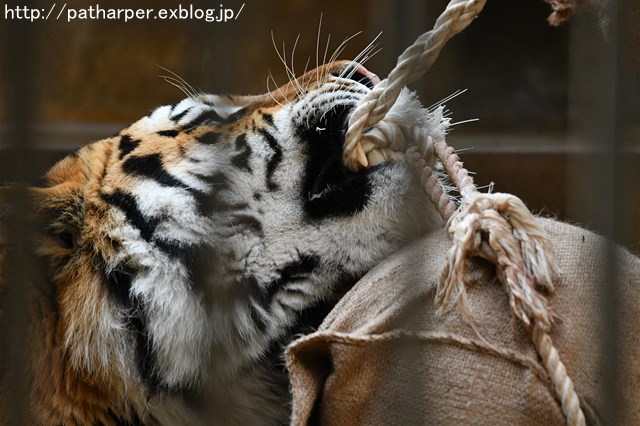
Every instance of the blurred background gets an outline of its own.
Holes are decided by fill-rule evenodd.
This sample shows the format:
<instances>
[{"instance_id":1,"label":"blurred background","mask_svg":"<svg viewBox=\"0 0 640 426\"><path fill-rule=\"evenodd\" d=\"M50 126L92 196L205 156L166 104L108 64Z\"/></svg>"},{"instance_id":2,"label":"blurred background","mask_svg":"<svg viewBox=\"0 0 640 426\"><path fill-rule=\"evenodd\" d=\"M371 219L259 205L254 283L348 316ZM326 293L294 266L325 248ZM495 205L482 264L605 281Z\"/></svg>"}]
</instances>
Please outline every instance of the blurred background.
<instances>
[{"instance_id":1,"label":"blurred background","mask_svg":"<svg viewBox=\"0 0 640 426\"><path fill-rule=\"evenodd\" d=\"M294 69L301 73L308 61L311 69L326 50L330 57L345 39L352 37L339 57L347 60L356 56L375 38L378 51L365 65L383 78L392 69L399 54L422 33L429 29L448 2L441 0L257 0L190 1L181 7L230 9L240 16L227 22L207 22L203 20L77 20L66 23L66 13L55 19L64 3L58 3L49 20L16 20L16 3L0 5L0 184L35 183L56 161L80 146L110 136L159 105L173 103L185 96L159 76L174 73L205 93L264 94L270 73L278 85L289 81L274 44L290 62L295 44ZM425 77L411 86L428 106L463 88L468 91L446 103L454 122L475 121L454 125L447 142L459 150L468 169L474 171L477 184L520 196L534 212L577 223L603 234L638 253L640 249L640 13L639 0L576 0L586 7L559 29L546 24L551 7L542 0L488 0L485 9L469 28L449 42L437 63ZM23 210L8 225L20 255L8 280L17 282L3 304L11 337L2 345L11 352L4 368L12 374L12 392L25 396L23 340L29 323L21 297L32 270L28 258L30 225ZM619 374L623 374L616 337L618 332L614 251L604 246L610 257L607 288L603 289L603 345L608 351L603 364L603 394L608 398L607 419L615 418ZM100 0L100 8L177 8L180 1ZM53 0L22 1L19 5L47 12L52 9ZM69 10L96 6L89 0L68 0L63 6ZM15 412L24 412L25 397L15 397ZM18 205L27 206L25 193L18 191ZM598 5L618 5L610 12ZM7 244L0 229L0 249Z\"/></svg>"},{"instance_id":2,"label":"blurred background","mask_svg":"<svg viewBox=\"0 0 640 426\"><path fill-rule=\"evenodd\" d=\"M184 95L159 76L174 72L193 86L210 93L247 94L265 93L270 72L278 85L289 81L273 43L289 60L297 40L293 65L300 75L308 62L314 68L318 49L321 62L326 50L329 57L345 39L354 36L345 46L340 58L353 58L381 33L376 42L378 52L365 65L383 78L393 67L397 57L418 35L429 29L448 2L439 0L305 0L289 1L227 0L219 3L191 1L193 7L242 10L238 18L227 22L207 22L203 20L78 20L66 22L66 11L59 20L19 21L8 19L6 5L0 20L2 77L0 87L0 182L16 181L16 175L34 183L53 163L78 146L109 136L148 113L154 107L180 100ZM479 120L454 126L448 142L459 150L468 168L475 172L478 185L494 184L494 191L517 193L533 211L565 219L612 235L636 252L640 249L640 121L638 117L638 76L621 45L622 30L607 28L601 12L594 8L584 10L561 28L550 27L546 21L551 8L541 0L489 0L481 16L465 31L450 41L430 73L412 86L427 106L462 88L468 91L446 103L455 122ZM177 8L177 1L128 1L102 0L100 8ZM29 144L27 169L11 175L16 163L8 147ZM67 9L92 7L91 1L67 1ZM48 11L53 2L36 0L29 5Z\"/></svg>"}]
</instances>

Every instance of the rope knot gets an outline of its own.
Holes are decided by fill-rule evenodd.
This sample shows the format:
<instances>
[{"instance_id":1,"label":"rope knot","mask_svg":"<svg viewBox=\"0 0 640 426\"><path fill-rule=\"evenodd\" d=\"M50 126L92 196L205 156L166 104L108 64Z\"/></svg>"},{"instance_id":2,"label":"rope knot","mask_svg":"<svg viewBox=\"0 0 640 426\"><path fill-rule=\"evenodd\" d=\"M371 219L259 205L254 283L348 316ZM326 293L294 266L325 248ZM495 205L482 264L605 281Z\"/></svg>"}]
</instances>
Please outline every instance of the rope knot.
<instances>
[{"instance_id":1,"label":"rope knot","mask_svg":"<svg viewBox=\"0 0 640 426\"><path fill-rule=\"evenodd\" d=\"M478 194L470 200L465 200L461 206L451 217L447 225L452 245L449 251L448 262L443 273L443 277L437 290L436 301L441 307L441 311L457 301L460 311L469 318L469 310L466 304L465 291L468 258L481 257L497 265L497 269L508 296L512 310L529 330L534 321L548 331L553 323L559 320L558 316L549 306L545 297L539 290L553 291L552 279L558 275L552 256L552 247L532 215L520 199L510 194Z\"/></svg>"},{"instance_id":2,"label":"rope knot","mask_svg":"<svg viewBox=\"0 0 640 426\"><path fill-rule=\"evenodd\" d=\"M451 0L436 22L432 31L423 34L401 54L394 69L363 98L350 117L343 149L343 161L350 170L355 171L368 166L369 156L377 162L387 150L393 154L399 147L406 148L406 157L445 220L452 243L442 278L437 288L436 300L441 312L456 301L461 312L473 327L466 300L466 281L469 260L474 257L484 258L496 265L497 277L507 293L511 310L530 333L535 347L550 377L568 425L585 425L585 420L577 394L548 333L559 317L548 304L544 293L553 291L553 280L558 273L553 259L551 245L533 216L520 199L510 194L481 194L452 148L443 139L450 121L441 117L445 130L440 136L435 134L429 116L432 111L417 116L411 108L402 107L394 120L393 111L406 102L397 102L405 85L417 79L431 67L447 40L468 26L483 8L486 0ZM460 193L461 205L456 207L433 172L435 159L439 160L449 177Z\"/></svg>"}]
</instances>

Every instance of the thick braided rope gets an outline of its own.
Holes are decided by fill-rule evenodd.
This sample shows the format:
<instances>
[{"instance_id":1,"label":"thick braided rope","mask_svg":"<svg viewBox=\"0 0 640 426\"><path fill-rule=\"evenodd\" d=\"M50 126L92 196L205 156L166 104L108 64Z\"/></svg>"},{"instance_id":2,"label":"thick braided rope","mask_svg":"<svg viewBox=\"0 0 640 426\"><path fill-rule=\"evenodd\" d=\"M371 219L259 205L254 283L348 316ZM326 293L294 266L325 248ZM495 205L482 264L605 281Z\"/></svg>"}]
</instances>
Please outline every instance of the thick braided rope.
<instances>
[{"instance_id":1,"label":"thick braided rope","mask_svg":"<svg viewBox=\"0 0 640 426\"><path fill-rule=\"evenodd\" d=\"M552 379L557 398L561 401L561 407L569 425L586 425L585 417L580 406L580 402L572 381L568 375L565 366L561 361L557 350L554 346L550 336L544 329L537 324L535 324L532 331L533 341L537 351L543 361L545 368Z\"/></svg>"},{"instance_id":2,"label":"thick braided rope","mask_svg":"<svg viewBox=\"0 0 640 426\"><path fill-rule=\"evenodd\" d=\"M431 197L434 203L438 208L439 212L443 218L447 218L451 217L457 208L454 202L450 199L442 185L426 162L416 146L410 146L406 152L407 162L413 166L415 175L419 178L422 186Z\"/></svg>"},{"instance_id":3,"label":"thick braided rope","mask_svg":"<svg viewBox=\"0 0 640 426\"><path fill-rule=\"evenodd\" d=\"M512 311L531 333L533 343L550 378L568 425L575 426L585 425L585 419L573 382L569 377L549 334L550 329L557 316L548 305L545 297L536 290L536 286L543 287L549 291L553 290L552 279L556 274L549 243L530 212L518 198L509 194L480 194L453 149L443 141L435 143L435 155L444 166L453 183L461 193L462 205L451 213L451 207L442 208L442 188L427 180L426 190L447 221L450 235L453 242L436 296L436 302L443 309L456 300L463 316L470 319L465 294L466 259L479 255L495 264L499 279L507 292ZM413 155L407 155L409 159L420 172L420 176L432 176L430 168Z\"/></svg>"},{"instance_id":4,"label":"thick braided rope","mask_svg":"<svg viewBox=\"0 0 640 426\"><path fill-rule=\"evenodd\" d=\"M444 12L440 15L435 24L433 30L423 34L410 46L399 57L396 65L387 78L376 85L372 91L365 96L353 113L350 118L343 149L343 161L351 170L355 171L362 167L367 167L368 161L361 145L364 133L382 120L398 98L402 88L422 76L435 62L441 50L449 39L467 27L483 8L486 0L451 0Z\"/></svg>"},{"instance_id":5,"label":"thick braided rope","mask_svg":"<svg viewBox=\"0 0 640 426\"><path fill-rule=\"evenodd\" d=\"M469 318L465 294L466 260L473 256L481 256L495 264L498 277L507 292L512 312L530 331L534 345L552 382L556 395L569 425L584 425L585 421L574 386L563 365L548 333L557 317L537 287L553 290L552 280L556 275L550 244L534 218L520 199L509 194L481 194L453 149L442 140L435 144L435 154L461 194L461 204L458 210L448 198L446 192L425 160L425 147L410 147L406 154L422 184L447 222L452 245L448 257L448 262L437 290L436 301L443 309L456 300L463 316ZM359 104L350 119L343 149L343 161L353 171L369 165L362 143L379 145L391 136L385 134L367 137L366 133L384 118L396 101L403 87L421 76L433 65L445 43L454 35L466 28L482 9L487 0L451 0L446 9L437 20L433 30L424 34L402 53L395 67L387 78L379 83Z\"/></svg>"}]
</instances>

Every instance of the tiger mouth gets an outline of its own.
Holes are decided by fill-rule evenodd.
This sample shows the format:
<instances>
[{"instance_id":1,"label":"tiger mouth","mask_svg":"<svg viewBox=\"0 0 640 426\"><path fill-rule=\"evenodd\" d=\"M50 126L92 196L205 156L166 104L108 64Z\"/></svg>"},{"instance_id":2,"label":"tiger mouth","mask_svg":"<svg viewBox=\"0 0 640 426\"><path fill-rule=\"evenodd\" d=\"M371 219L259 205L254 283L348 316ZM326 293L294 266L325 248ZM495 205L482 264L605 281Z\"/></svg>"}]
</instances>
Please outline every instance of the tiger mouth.
<instances>
[{"instance_id":1,"label":"tiger mouth","mask_svg":"<svg viewBox=\"0 0 640 426\"><path fill-rule=\"evenodd\" d=\"M375 138L363 138L359 144L361 147L368 164L365 170L376 170L378 166L397 161L404 157L402 152L381 146L381 144L374 142ZM356 62L352 62L345 67L339 74L333 74L336 76L347 76L352 80L364 85L370 90L373 90L375 86L381 82L380 78L375 74ZM345 124L344 132L346 132L348 125L348 120Z\"/></svg>"},{"instance_id":2,"label":"tiger mouth","mask_svg":"<svg viewBox=\"0 0 640 426\"><path fill-rule=\"evenodd\" d=\"M308 151L303 184L304 206L307 213L312 220L330 217L338 217L352 215L362 210L367 203L372 190L369 175L384 167L386 163L380 163L374 166L354 172L348 169L342 161L343 144L348 124L348 118L353 110L354 104L349 105L341 104L331 109L329 113L323 115L321 121L315 123L305 131L304 138L307 142Z\"/></svg>"},{"instance_id":3,"label":"tiger mouth","mask_svg":"<svg viewBox=\"0 0 640 426\"><path fill-rule=\"evenodd\" d=\"M388 168L391 164L404 157L403 152L391 150L388 144L382 147L375 143L377 139L367 136L362 142L368 161L368 166L357 170L350 169L343 161L344 143L350 117L359 100L354 96L350 102L343 98L334 103L330 109L321 109L303 128L301 138L307 142L307 159L305 167L305 175L302 188L305 201L304 207L311 219L351 215L361 211L367 204L373 190L371 176ZM351 63L333 73L339 84L342 79L354 81L371 90L381 81L377 76L358 64ZM357 90L361 95L365 91Z\"/></svg>"}]
</instances>

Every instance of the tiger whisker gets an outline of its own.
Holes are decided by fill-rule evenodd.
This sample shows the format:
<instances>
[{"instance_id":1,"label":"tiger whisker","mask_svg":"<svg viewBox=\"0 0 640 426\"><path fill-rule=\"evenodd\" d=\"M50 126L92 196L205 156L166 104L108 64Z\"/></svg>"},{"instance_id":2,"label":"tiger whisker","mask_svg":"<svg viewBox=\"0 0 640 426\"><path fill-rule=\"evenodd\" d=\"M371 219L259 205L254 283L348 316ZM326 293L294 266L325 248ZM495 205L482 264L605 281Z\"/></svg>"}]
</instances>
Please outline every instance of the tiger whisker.
<instances>
[{"instance_id":1,"label":"tiger whisker","mask_svg":"<svg viewBox=\"0 0 640 426\"><path fill-rule=\"evenodd\" d=\"M381 48L376 50L372 54L371 51L375 49L379 45L375 42L381 37L382 31L372 39L372 40L361 52L352 59L352 63L353 61L362 65L381 50ZM357 70L354 66L350 68L345 68L341 73L339 77L343 79L351 79ZM339 87L334 90L342 90L348 82L342 81Z\"/></svg>"},{"instance_id":2,"label":"tiger whisker","mask_svg":"<svg viewBox=\"0 0 640 426\"><path fill-rule=\"evenodd\" d=\"M323 64L327 64L326 59L327 55L329 46L330 44L331 34L328 34L327 41L325 48L323 59ZM328 77L326 74L323 79L322 84L326 83Z\"/></svg>"},{"instance_id":3,"label":"tiger whisker","mask_svg":"<svg viewBox=\"0 0 640 426\"><path fill-rule=\"evenodd\" d=\"M193 99L197 97L196 95L190 92L189 91L180 81L171 76L159 75L159 77L163 79L166 82L170 84L178 89L189 98Z\"/></svg>"},{"instance_id":4,"label":"tiger whisker","mask_svg":"<svg viewBox=\"0 0 640 426\"><path fill-rule=\"evenodd\" d=\"M348 37L339 45L330 59L329 62L334 62L338 57L344 50L349 41L351 40L362 33L362 31L359 31L354 34Z\"/></svg>"},{"instance_id":5,"label":"tiger whisker","mask_svg":"<svg viewBox=\"0 0 640 426\"><path fill-rule=\"evenodd\" d=\"M298 97L300 97L301 93L300 89L296 80L296 76L293 70L287 66L288 74L289 78L289 82L294 88ZM282 49L282 54L285 59L286 57L286 50L285 43L283 40Z\"/></svg>"},{"instance_id":6,"label":"tiger whisker","mask_svg":"<svg viewBox=\"0 0 640 426\"><path fill-rule=\"evenodd\" d=\"M323 14L321 12L320 16L317 35L316 42L316 50L315 54L316 58L316 81L320 83L320 73L319 69L321 64L319 62L319 55L320 37L321 33L322 25Z\"/></svg>"},{"instance_id":7,"label":"tiger whisker","mask_svg":"<svg viewBox=\"0 0 640 426\"><path fill-rule=\"evenodd\" d=\"M353 60L361 65L364 65L372 56L379 52L383 48L379 48L381 49L378 49L369 56L369 55L365 56L359 60ZM351 79L357 70L356 68L351 68L346 76L342 77L346 79ZM343 88L346 83L342 82L344 83L341 83L341 88Z\"/></svg>"},{"instance_id":8,"label":"tiger whisker","mask_svg":"<svg viewBox=\"0 0 640 426\"><path fill-rule=\"evenodd\" d=\"M305 75L307 73L311 58L309 57L307 57L307 60L305 65L304 70L302 75Z\"/></svg>"},{"instance_id":9,"label":"tiger whisker","mask_svg":"<svg viewBox=\"0 0 640 426\"><path fill-rule=\"evenodd\" d=\"M304 94L304 90L301 85L299 80L295 78L294 60L295 54L296 49L300 38L300 34L298 34L296 38L292 49L291 58L291 68L294 75L295 83L300 90L299 91L299 92L301 96ZM306 72L306 67L305 70Z\"/></svg>"},{"instance_id":10,"label":"tiger whisker","mask_svg":"<svg viewBox=\"0 0 640 426\"><path fill-rule=\"evenodd\" d=\"M344 39L342 43L338 46L332 55L329 60L329 63L334 62L338 57L344 50L346 46L349 41L362 33L362 31L359 31L354 34ZM341 85L334 90L340 90L345 86Z\"/></svg>"},{"instance_id":11,"label":"tiger whisker","mask_svg":"<svg viewBox=\"0 0 640 426\"><path fill-rule=\"evenodd\" d=\"M272 30L271 32L271 37L273 46L280 60L284 66L286 72L289 79L289 83L292 83L295 76L292 71L289 67L283 55L286 55L285 46L283 41L283 50L282 55L276 45L274 35ZM294 88L299 97L300 94L294 84Z\"/></svg>"},{"instance_id":12,"label":"tiger whisker","mask_svg":"<svg viewBox=\"0 0 640 426\"><path fill-rule=\"evenodd\" d=\"M365 65L364 64L376 55L381 51L384 49L381 47L379 48L362 58L361 63L361 64Z\"/></svg>"},{"instance_id":13,"label":"tiger whisker","mask_svg":"<svg viewBox=\"0 0 640 426\"><path fill-rule=\"evenodd\" d=\"M369 51L374 49L377 45L376 46L376 41L379 39L383 32L379 32L377 36L373 38L371 42L357 55L353 58L354 63L355 62L359 62L361 58L368 54ZM349 78L355 73L355 69L352 69L349 76L347 77ZM344 75L347 71L349 69L346 69L341 73L340 77L344 77Z\"/></svg>"},{"instance_id":14,"label":"tiger whisker","mask_svg":"<svg viewBox=\"0 0 640 426\"><path fill-rule=\"evenodd\" d=\"M189 84L186 80L179 75L173 71L169 69L158 64L157 65L158 67L171 74L176 82L178 82L186 89L191 93L193 94L193 97L197 97L198 93L202 93L202 91L196 90L195 90L193 86Z\"/></svg>"},{"instance_id":15,"label":"tiger whisker","mask_svg":"<svg viewBox=\"0 0 640 426\"><path fill-rule=\"evenodd\" d=\"M282 107L284 107L284 105L277 100L270 89L269 83L269 79L272 78L273 78L270 71L269 72L269 76L267 76L266 84L267 86L267 90L272 100ZM277 88L277 84L276 82L276 86ZM274 82L275 84L275 79Z\"/></svg>"},{"instance_id":16,"label":"tiger whisker","mask_svg":"<svg viewBox=\"0 0 640 426\"><path fill-rule=\"evenodd\" d=\"M433 104L426 109L430 112L431 112L442 105L458 96L462 95L463 94L468 90L466 89L459 89L442 99Z\"/></svg>"},{"instance_id":17,"label":"tiger whisker","mask_svg":"<svg viewBox=\"0 0 640 426\"><path fill-rule=\"evenodd\" d=\"M285 93L283 93L280 86L276 81L271 72L271 70L269 70L269 76L273 82L277 88L277 89L280 94L285 100L288 104L289 100Z\"/></svg>"}]
</instances>

